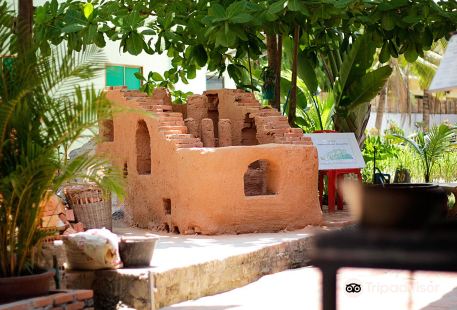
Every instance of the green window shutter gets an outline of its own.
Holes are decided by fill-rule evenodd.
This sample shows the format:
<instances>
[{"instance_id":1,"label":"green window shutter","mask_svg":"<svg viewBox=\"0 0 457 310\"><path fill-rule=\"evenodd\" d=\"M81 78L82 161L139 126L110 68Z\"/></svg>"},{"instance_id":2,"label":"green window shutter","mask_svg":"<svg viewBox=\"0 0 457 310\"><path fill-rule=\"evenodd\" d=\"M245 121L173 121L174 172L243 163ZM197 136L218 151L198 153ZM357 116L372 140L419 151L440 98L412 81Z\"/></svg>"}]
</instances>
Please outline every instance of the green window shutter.
<instances>
[{"instance_id":1,"label":"green window shutter","mask_svg":"<svg viewBox=\"0 0 457 310\"><path fill-rule=\"evenodd\" d=\"M124 67L122 66L107 66L106 69L106 86L124 86Z\"/></svg>"},{"instance_id":2,"label":"green window shutter","mask_svg":"<svg viewBox=\"0 0 457 310\"><path fill-rule=\"evenodd\" d=\"M126 85L129 90L139 90L141 85L140 80L137 78L136 78L134 74L138 72L140 72L140 68L132 68L126 67L125 70L125 87Z\"/></svg>"}]
</instances>

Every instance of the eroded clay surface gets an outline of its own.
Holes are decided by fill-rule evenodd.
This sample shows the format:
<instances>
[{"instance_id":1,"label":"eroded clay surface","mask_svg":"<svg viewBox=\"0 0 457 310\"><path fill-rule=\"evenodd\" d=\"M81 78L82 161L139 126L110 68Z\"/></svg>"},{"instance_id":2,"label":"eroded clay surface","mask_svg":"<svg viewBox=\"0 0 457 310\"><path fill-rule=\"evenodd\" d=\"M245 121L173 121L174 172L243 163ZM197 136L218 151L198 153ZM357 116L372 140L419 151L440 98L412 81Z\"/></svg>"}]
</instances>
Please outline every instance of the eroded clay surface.
<instances>
[{"instance_id":1,"label":"eroded clay surface","mask_svg":"<svg viewBox=\"0 0 457 310\"><path fill-rule=\"evenodd\" d=\"M166 89L157 89L152 96L136 91L128 91L124 88L112 88L107 91L107 98L120 105L135 108L114 115L113 120L104 121L101 132L104 141L97 146L97 152L109 156L115 165L123 169L128 184L127 211L132 224L142 227L161 229L183 234L218 234L279 231L284 229L291 230L322 223L322 214L318 203L317 180L317 150L298 128L290 128L285 117L276 110L262 107L251 93L228 89L207 91L202 95L192 95L186 105L172 106L170 97ZM154 113L155 117L139 113L140 108Z\"/></svg>"}]
</instances>

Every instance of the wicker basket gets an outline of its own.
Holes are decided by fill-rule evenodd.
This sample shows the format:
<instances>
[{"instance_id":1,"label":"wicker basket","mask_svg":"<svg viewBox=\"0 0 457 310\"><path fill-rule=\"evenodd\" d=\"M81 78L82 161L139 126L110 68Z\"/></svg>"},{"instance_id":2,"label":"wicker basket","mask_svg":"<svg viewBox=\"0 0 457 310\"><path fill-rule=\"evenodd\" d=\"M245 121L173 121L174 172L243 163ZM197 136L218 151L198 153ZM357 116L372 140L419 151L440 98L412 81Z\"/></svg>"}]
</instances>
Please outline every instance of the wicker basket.
<instances>
[{"instance_id":1,"label":"wicker basket","mask_svg":"<svg viewBox=\"0 0 457 310\"><path fill-rule=\"evenodd\" d=\"M107 229L112 230L112 218L111 201L105 198L101 189L92 185L78 185L66 187L64 190L67 202L74 211L76 219L84 225L85 229L100 228L104 227Z\"/></svg>"}]
</instances>

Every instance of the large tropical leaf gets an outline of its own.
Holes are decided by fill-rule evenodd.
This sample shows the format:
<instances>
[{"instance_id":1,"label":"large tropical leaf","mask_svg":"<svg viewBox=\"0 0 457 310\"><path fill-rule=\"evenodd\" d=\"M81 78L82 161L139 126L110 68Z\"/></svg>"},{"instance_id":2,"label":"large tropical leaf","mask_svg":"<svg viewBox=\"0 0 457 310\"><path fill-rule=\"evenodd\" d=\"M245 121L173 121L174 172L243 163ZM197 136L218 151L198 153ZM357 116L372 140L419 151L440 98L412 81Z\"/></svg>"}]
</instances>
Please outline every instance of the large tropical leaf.
<instances>
[{"instance_id":1,"label":"large tropical leaf","mask_svg":"<svg viewBox=\"0 0 457 310\"><path fill-rule=\"evenodd\" d=\"M307 57L305 53L301 52L300 52L298 56L298 69L297 73L298 77L299 78L304 81L309 92L313 95L317 93L318 87L318 82L316 73L314 69L314 67L310 61Z\"/></svg>"},{"instance_id":2,"label":"large tropical leaf","mask_svg":"<svg viewBox=\"0 0 457 310\"><path fill-rule=\"evenodd\" d=\"M350 104L350 108L353 109L359 105L368 102L375 97L384 86L387 80L392 73L392 69L388 66L384 66L373 71L369 72L359 81L355 82L351 85L347 96L351 100L347 102Z\"/></svg>"}]
</instances>

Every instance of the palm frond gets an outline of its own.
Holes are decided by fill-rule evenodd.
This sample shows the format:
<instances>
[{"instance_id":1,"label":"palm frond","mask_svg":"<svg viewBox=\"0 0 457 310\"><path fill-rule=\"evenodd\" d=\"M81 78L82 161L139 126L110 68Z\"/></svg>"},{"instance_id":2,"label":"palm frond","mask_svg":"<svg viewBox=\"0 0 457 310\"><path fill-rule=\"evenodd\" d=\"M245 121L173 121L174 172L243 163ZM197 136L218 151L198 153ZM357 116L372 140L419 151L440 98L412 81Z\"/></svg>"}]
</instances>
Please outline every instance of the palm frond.
<instances>
[{"instance_id":1,"label":"palm frond","mask_svg":"<svg viewBox=\"0 0 457 310\"><path fill-rule=\"evenodd\" d=\"M35 47L13 60L11 69L0 65L0 235L0 248L9 250L0 252L0 276L11 276L23 274L29 264L33 266L35 249L46 234L38 230L39 206L51 190L75 178L98 183L105 191L112 191L122 198L123 192L123 182L121 172L111 166L107 160L86 154L71 161L59 159L59 149L69 147L87 133L96 134L99 119L109 118L114 111L106 98L91 85L81 85L83 80L94 76L100 69L98 64L103 63L101 52L93 46L80 53L69 53L62 46L52 50L49 56L40 55ZM14 42L14 35L2 28L2 17L0 14L0 40L10 38L9 43ZM2 52L9 50L2 45Z\"/></svg>"}]
</instances>

